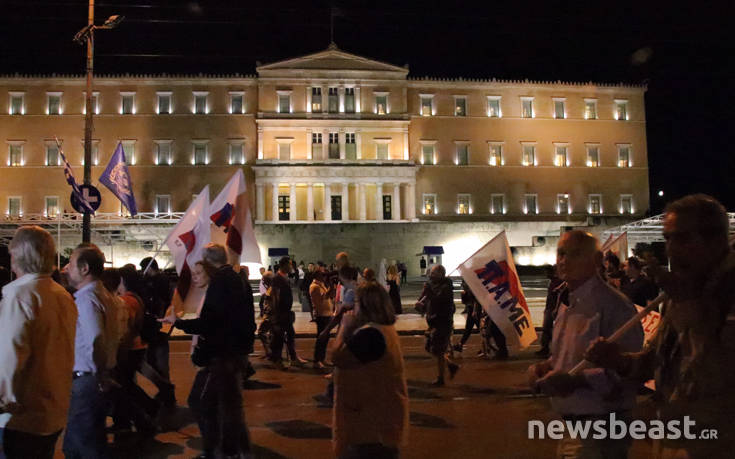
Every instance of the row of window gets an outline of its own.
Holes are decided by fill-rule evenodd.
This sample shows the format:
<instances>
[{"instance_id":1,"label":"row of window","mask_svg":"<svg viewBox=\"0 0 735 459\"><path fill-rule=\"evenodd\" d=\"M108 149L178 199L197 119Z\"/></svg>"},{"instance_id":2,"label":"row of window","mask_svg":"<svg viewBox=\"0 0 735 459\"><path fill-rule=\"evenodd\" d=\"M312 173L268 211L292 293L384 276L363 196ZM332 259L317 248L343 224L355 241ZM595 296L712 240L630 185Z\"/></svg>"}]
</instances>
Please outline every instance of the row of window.
<instances>
[{"instance_id":1,"label":"row of window","mask_svg":"<svg viewBox=\"0 0 735 459\"><path fill-rule=\"evenodd\" d=\"M43 215L49 218L56 218L62 210L67 213L67 208L61 209L59 196L45 196L44 201ZM157 214L168 214L172 213L171 199L171 195L156 195L154 202L154 212ZM9 196L6 215L10 217L23 217L23 212L22 197L18 196ZM128 216L130 215L125 207L121 205L120 215ZM195 200L196 195L192 196Z\"/></svg>"},{"instance_id":2,"label":"row of window","mask_svg":"<svg viewBox=\"0 0 735 459\"><path fill-rule=\"evenodd\" d=\"M173 140L153 140L153 147L154 165L172 165L174 160ZM209 140L191 141L190 154L190 162L194 165L206 165L211 162ZM245 164L244 139L229 140L228 149L228 164ZM24 147L24 141L8 141L9 147L8 166L25 166ZM45 149L44 166L60 166L62 162L58 147L55 141L45 141ZM132 165L137 164L136 140L123 140L122 143L127 162ZM100 161L99 148L99 141L92 141L92 159L93 165L99 165Z\"/></svg>"},{"instance_id":3,"label":"row of window","mask_svg":"<svg viewBox=\"0 0 735 459\"><path fill-rule=\"evenodd\" d=\"M471 194L461 193L457 195L457 203L454 212L459 215L468 215L474 212ZM538 206L538 194L524 194L520 211L524 214L537 214L542 213ZM491 194L489 213L493 214L502 215L508 212L504 193ZM553 213L561 215L567 215L572 213L569 193L557 194ZM437 195L433 193L424 193L423 198L422 214L427 215L438 215ZM603 215L602 194L589 194L586 212L592 215ZM620 194L618 212L622 214L634 214L632 194Z\"/></svg>"},{"instance_id":4,"label":"row of window","mask_svg":"<svg viewBox=\"0 0 735 459\"><path fill-rule=\"evenodd\" d=\"M193 91L191 101L191 113L198 114L206 114L210 112L209 91ZM64 113L63 92L46 92L46 115L60 115ZM174 100L172 91L160 91L156 93L157 99L156 114L171 114L174 110ZM22 115L26 113L25 98L25 92L9 92L9 115ZM136 93L120 91L120 96L118 110L119 114L136 114ZM229 91L229 114L245 114L244 91ZM92 92L92 107L95 114L100 114L100 99L99 92ZM85 100L82 104L81 113L86 113L86 91Z\"/></svg>"}]
</instances>

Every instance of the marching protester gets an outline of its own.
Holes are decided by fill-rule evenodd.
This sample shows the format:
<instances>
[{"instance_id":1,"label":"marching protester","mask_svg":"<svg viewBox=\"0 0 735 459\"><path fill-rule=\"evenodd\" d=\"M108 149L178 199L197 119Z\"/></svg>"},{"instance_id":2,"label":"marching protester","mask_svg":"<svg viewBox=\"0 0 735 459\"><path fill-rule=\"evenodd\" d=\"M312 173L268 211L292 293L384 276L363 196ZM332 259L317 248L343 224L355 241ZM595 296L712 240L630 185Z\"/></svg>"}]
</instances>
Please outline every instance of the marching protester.
<instances>
[{"instance_id":1,"label":"marching protester","mask_svg":"<svg viewBox=\"0 0 735 459\"><path fill-rule=\"evenodd\" d=\"M45 230L37 226L25 226L17 229L9 246L11 269L17 278L3 287L0 308L0 438L4 455L9 459L24 459L28 458L51 459L58 436L66 424L72 389L72 373L74 366L74 347L77 317L77 309L70 294L50 278L55 263L55 248L52 236Z\"/></svg>"},{"instance_id":2,"label":"marching protester","mask_svg":"<svg viewBox=\"0 0 735 459\"><path fill-rule=\"evenodd\" d=\"M461 353L472 332L476 326L480 332L479 311L480 307L465 280L462 280L462 289L461 300L465 307L466 315L467 313L464 331L459 342L453 346L453 350Z\"/></svg>"},{"instance_id":3,"label":"marching protester","mask_svg":"<svg viewBox=\"0 0 735 459\"><path fill-rule=\"evenodd\" d=\"M214 458L219 449L226 457L237 457L242 453L249 454L251 448L243 411L242 381L247 362L247 354L252 346L254 330L254 320L252 308L248 311L245 293L238 275L227 262L227 256L224 246L211 243L204 248L202 256L203 261L213 271L199 318L184 320L169 316L161 320L170 323L190 334L200 335L192 359L201 368L195 378L188 402L197 419L203 440L204 458Z\"/></svg>"},{"instance_id":4,"label":"marching protester","mask_svg":"<svg viewBox=\"0 0 735 459\"><path fill-rule=\"evenodd\" d=\"M586 355L589 360L634 381L645 381L655 376L658 405L657 418L664 422L683 419L685 414L696 422L697 429L717 429L717 440L681 439L666 438L654 441L654 456L660 458L701 458L730 457L735 449L735 429L732 422L732 411L735 404L735 346L735 323L733 312L735 301L735 254L728 245L728 216L721 204L711 197L704 195L690 195L668 205L665 211L663 231L672 272L668 273L660 268L651 270L658 273L656 280L666 294L659 329L652 342L641 352L631 352L623 346L600 339L589 348Z\"/></svg>"},{"instance_id":5,"label":"marching protester","mask_svg":"<svg viewBox=\"0 0 735 459\"><path fill-rule=\"evenodd\" d=\"M546 358L550 355L550 346L553 334L553 325L557 314L560 298L560 294L566 287L558 276L556 266L553 266L548 269L547 276L549 283L544 310L542 329L542 334L540 339L541 349L535 353L537 357Z\"/></svg>"},{"instance_id":6,"label":"marching protester","mask_svg":"<svg viewBox=\"0 0 735 459\"><path fill-rule=\"evenodd\" d=\"M400 293L400 288L401 280L396 265L390 265L387 270L386 281L388 286L388 290L394 310L395 314L403 314Z\"/></svg>"},{"instance_id":7,"label":"marching protester","mask_svg":"<svg viewBox=\"0 0 735 459\"><path fill-rule=\"evenodd\" d=\"M604 255L603 262L605 269L605 277L610 284L619 290L625 275L621 267L620 258L616 254L611 251L609 251Z\"/></svg>"},{"instance_id":8,"label":"marching protester","mask_svg":"<svg viewBox=\"0 0 735 459\"><path fill-rule=\"evenodd\" d=\"M267 271L263 273L261 283L264 291L261 295L262 311L262 320L257 330L257 336L264 348L264 358L271 359L271 353L273 333L273 321L274 323L273 309L272 282L275 274L271 271Z\"/></svg>"},{"instance_id":9,"label":"marching protester","mask_svg":"<svg viewBox=\"0 0 735 459\"><path fill-rule=\"evenodd\" d=\"M264 296L266 293L267 288L264 284L264 280L263 278L267 270L262 266L259 270L261 277L258 288L259 290L259 316L263 318L263 308Z\"/></svg>"},{"instance_id":10,"label":"marching protester","mask_svg":"<svg viewBox=\"0 0 735 459\"><path fill-rule=\"evenodd\" d=\"M562 234L557 249L557 264L558 276L568 285L568 302L560 305L553 333L550 358L530 367L528 375L531 387L551 396L552 408L565 420L607 420L612 412L620 421L630 421L636 393L636 384L621 383L618 376L601 368L589 368L576 375L567 373L581 360L589 343L600 336L609 336L635 315L636 311L631 303L617 291L598 276L598 266L601 253L597 239L588 233L575 230ZM573 438L566 432L559 444L557 456L567 458L608 457L613 458L625 458L632 441L630 438L614 439ZM618 341L624 349L631 351L640 350L643 340L642 326L638 323ZM567 293L562 293L562 298L566 298Z\"/></svg>"},{"instance_id":11,"label":"marching protester","mask_svg":"<svg viewBox=\"0 0 735 459\"><path fill-rule=\"evenodd\" d=\"M92 244L80 244L71 254L68 270L70 284L76 289L74 296L78 312L75 341L75 355L72 376L72 388L67 427L63 443L64 455L68 458L97 458L106 456L107 444L105 433L106 406L103 391L107 392L109 388L109 371L115 364L117 350L116 321L118 305L117 301L99 281L104 269L105 257L98 247Z\"/></svg>"},{"instance_id":12,"label":"marching protester","mask_svg":"<svg viewBox=\"0 0 735 459\"><path fill-rule=\"evenodd\" d=\"M407 386L404 374L403 359L398 335L395 329L395 317L390 300L384 288L375 282L367 282L357 288L354 314L343 314L332 357L335 366L334 379L333 442L335 454L339 458L397 458L408 427L409 414Z\"/></svg>"},{"instance_id":13,"label":"marching protester","mask_svg":"<svg viewBox=\"0 0 735 459\"><path fill-rule=\"evenodd\" d=\"M450 340L453 329L453 316L455 311L452 281L446 275L445 268L441 265L434 265L429 272L429 279L425 284L419 300L416 304L416 309L426 313L426 320L429 328L426 332L426 351L430 353L435 357L437 362L438 376L432 385L442 387L445 383L445 371L448 366L449 378L453 379L460 366L453 362L448 355Z\"/></svg>"},{"instance_id":14,"label":"marching protester","mask_svg":"<svg viewBox=\"0 0 735 459\"><path fill-rule=\"evenodd\" d=\"M624 269L626 276L621 283L621 292L636 305L645 306L658 295L658 287L649 279L644 275L642 270L643 266L640 260L636 257L630 257L627 261Z\"/></svg>"},{"instance_id":15,"label":"marching protester","mask_svg":"<svg viewBox=\"0 0 735 459\"><path fill-rule=\"evenodd\" d=\"M285 369L282 360L282 349L285 341L289 358L292 365L304 365L307 361L298 357L295 346L295 331L293 326L295 319L295 315L292 309L293 305L293 294L289 280L293 262L288 257L284 257L279 260L278 270L273 279L271 289L271 296L273 308L273 326L272 330L273 336L271 347L271 359L277 369Z\"/></svg>"},{"instance_id":16,"label":"marching protester","mask_svg":"<svg viewBox=\"0 0 735 459\"><path fill-rule=\"evenodd\" d=\"M309 294L314 311L317 327L317 338L314 349L314 361L313 365L315 369L321 369L325 368L325 364L326 352L329 336L325 339L319 339L319 335L325 330L331 319L334 311L332 302L333 286L327 286L324 282L325 274L319 271L312 273L313 280L309 290Z\"/></svg>"}]
</instances>

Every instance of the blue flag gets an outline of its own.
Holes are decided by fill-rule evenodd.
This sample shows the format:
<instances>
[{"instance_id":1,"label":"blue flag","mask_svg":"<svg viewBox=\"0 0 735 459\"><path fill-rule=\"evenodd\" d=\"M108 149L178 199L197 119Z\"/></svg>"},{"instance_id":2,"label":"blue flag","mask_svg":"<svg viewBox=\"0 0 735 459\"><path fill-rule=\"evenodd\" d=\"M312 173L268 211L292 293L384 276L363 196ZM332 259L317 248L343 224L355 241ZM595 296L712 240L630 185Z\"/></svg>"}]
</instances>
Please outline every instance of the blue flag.
<instances>
[{"instance_id":1,"label":"blue flag","mask_svg":"<svg viewBox=\"0 0 735 459\"><path fill-rule=\"evenodd\" d=\"M137 209L132 187L132 183L126 161L121 141L116 148L105 170L99 179L100 183L104 184L122 203L129 211L132 217L137 214Z\"/></svg>"},{"instance_id":2,"label":"blue flag","mask_svg":"<svg viewBox=\"0 0 735 459\"><path fill-rule=\"evenodd\" d=\"M64 168L64 173L67 183L71 186L73 190L72 192L74 196L82 205L89 213L94 214L95 212L91 205L89 203L83 196L81 191L73 176L72 169L65 156L57 139L56 141L60 156L63 162Z\"/></svg>"}]
</instances>

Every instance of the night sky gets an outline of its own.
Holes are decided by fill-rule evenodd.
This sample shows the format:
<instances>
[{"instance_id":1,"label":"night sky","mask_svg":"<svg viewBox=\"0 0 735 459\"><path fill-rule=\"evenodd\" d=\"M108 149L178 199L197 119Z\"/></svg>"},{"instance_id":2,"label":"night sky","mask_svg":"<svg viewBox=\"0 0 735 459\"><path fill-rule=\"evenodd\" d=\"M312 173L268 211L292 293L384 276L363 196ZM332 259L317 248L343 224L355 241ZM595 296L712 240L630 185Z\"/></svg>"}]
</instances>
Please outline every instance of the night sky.
<instances>
[{"instance_id":1,"label":"night sky","mask_svg":"<svg viewBox=\"0 0 735 459\"><path fill-rule=\"evenodd\" d=\"M330 10L335 6L334 39L342 50L400 65L409 64L411 76L647 83L646 106L652 214L659 213L665 202L685 194L703 191L716 197L731 211L735 211L733 115L735 108L735 73L731 15L726 2L687 2L683 8L674 2L516 2L506 5L496 2L483 2L480 8L469 2L445 2L215 1L108 0L96 2L97 24L114 13L127 17L117 30L97 32L95 70L98 74L138 73L227 73L254 74L256 61L266 63L323 50L330 42ZM87 1L0 0L0 73L83 73L85 48L72 42L73 35L87 23ZM657 197L658 190L665 190L664 198Z\"/></svg>"}]
</instances>

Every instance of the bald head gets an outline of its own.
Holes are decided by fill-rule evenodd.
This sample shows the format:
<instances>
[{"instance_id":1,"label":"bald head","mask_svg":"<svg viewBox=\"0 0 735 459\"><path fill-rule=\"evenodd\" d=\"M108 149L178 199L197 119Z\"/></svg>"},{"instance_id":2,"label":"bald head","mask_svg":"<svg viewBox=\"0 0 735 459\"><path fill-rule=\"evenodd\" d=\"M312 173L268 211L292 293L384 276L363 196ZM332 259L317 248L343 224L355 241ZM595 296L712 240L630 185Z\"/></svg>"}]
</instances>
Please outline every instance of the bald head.
<instances>
[{"instance_id":1,"label":"bald head","mask_svg":"<svg viewBox=\"0 0 735 459\"><path fill-rule=\"evenodd\" d=\"M598 240L592 234L579 230L575 230L564 233L560 238L557 249L557 267L559 277L568 282L572 289L576 284L580 284L596 274L599 265L601 261L601 254Z\"/></svg>"}]
</instances>

